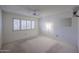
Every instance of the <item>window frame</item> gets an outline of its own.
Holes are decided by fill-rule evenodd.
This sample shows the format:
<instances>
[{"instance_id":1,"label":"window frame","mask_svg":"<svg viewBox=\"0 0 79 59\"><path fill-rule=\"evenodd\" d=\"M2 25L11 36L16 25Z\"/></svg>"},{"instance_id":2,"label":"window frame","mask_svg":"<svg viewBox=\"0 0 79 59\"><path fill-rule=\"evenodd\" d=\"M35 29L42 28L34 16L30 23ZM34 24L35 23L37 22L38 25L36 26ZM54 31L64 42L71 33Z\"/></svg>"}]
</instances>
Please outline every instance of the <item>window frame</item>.
<instances>
[{"instance_id":1,"label":"window frame","mask_svg":"<svg viewBox=\"0 0 79 59\"><path fill-rule=\"evenodd\" d=\"M20 23L20 27L21 31L23 31L27 30L27 21L26 24L26 29L22 29L22 23L21 25L22 21L21 23L22 19L21 18ZM26 21L25 18L24 20Z\"/></svg>"},{"instance_id":2,"label":"window frame","mask_svg":"<svg viewBox=\"0 0 79 59\"><path fill-rule=\"evenodd\" d=\"M20 31L30 30L34 30L36 27L35 23L36 25L36 21L34 20L29 20L23 19L24 20L26 21L26 29L21 29L22 25L21 24L22 19L19 19L21 18L12 18L12 30L13 32ZM20 21L19 24L19 30L14 30L14 21L15 19ZM27 21L30 21L31 27L30 25L31 28L29 29L27 29ZM32 21L34 21L34 28L32 28L32 24Z\"/></svg>"},{"instance_id":3,"label":"window frame","mask_svg":"<svg viewBox=\"0 0 79 59\"><path fill-rule=\"evenodd\" d=\"M32 30L36 28L36 22L33 20L31 20L31 28ZM33 28L32 24L33 25L32 21L34 21L34 28Z\"/></svg>"},{"instance_id":4,"label":"window frame","mask_svg":"<svg viewBox=\"0 0 79 59\"><path fill-rule=\"evenodd\" d=\"M12 21L12 28L13 32L18 31L22 30L21 29L21 23L20 25L21 22L19 18L13 18ZM14 19L16 19L20 21L19 24L19 30L14 30Z\"/></svg>"},{"instance_id":5,"label":"window frame","mask_svg":"<svg viewBox=\"0 0 79 59\"><path fill-rule=\"evenodd\" d=\"M32 30L32 23L31 23L31 20L26 20L26 24L27 24L27 21L30 21L30 28L26 30ZM28 26L26 25L26 26ZM26 28L27 28L27 27Z\"/></svg>"}]
</instances>

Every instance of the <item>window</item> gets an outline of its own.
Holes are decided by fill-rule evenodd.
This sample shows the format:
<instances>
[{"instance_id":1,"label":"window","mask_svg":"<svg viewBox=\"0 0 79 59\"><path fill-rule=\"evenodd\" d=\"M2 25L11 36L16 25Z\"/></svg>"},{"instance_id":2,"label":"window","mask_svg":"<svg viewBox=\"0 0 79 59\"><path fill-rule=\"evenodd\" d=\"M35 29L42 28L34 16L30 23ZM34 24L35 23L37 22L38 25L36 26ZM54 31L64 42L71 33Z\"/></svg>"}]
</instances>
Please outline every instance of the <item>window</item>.
<instances>
[{"instance_id":1,"label":"window","mask_svg":"<svg viewBox=\"0 0 79 59\"><path fill-rule=\"evenodd\" d=\"M45 25L45 29L46 27L45 31L46 30L49 32L51 32L52 29L53 32L53 28L54 24L50 22L46 22Z\"/></svg>"},{"instance_id":2,"label":"window","mask_svg":"<svg viewBox=\"0 0 79 59\"><path fill-rule=\"evenodd\" d=\"M16 19L14 19L13 22L13 30L20 30L20 20Z\"/></svg>"},{"instance_id":3,"label":"window","mask_svg":"<svg viewBox=\"0 0 79 59\"><path fill-rule=\"evenodd\" d=\"M31 24L32 26L31 22L32 21L27 20L27 29L31 29Z\"/></svg>"},{"instance_id":4,"label":"window","mask_svg":"<svg viewBox=\"0 0 79 59\"><path fill-rule=\"evenodd\" d=\"M21 30L26 30L26 26L27 28L26 24L26 20L21 20Z\"/></svg>"},{"instance_id":5,"label":"window","mask_svg":"<svg viewBox=\"0 0 79 59\"><path fill-rule=\"evenodd\" d=\"M19 30L24 30L31 29L35 29L35 21L31 20L23 20L17 19L13 19L13 29L14 31Z\"/></svg>"},{"instance_id":6,"label":"window","mask_svg":"<svg viewBox=\"0 0 79 59\"><path fill-rule=\"evenodd\" d=\"M32 21L32 29L36 28L35 27L35 21Z\"/></svg>"}]
</instances>

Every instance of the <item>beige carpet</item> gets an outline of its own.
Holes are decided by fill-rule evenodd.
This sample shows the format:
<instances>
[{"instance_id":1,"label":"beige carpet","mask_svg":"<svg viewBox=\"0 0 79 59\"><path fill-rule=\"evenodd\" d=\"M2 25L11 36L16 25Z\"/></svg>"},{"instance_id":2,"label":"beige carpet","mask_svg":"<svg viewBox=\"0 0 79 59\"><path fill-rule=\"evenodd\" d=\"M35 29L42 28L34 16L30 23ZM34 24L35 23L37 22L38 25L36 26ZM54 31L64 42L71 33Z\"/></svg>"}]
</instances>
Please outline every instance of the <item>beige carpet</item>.
<instances>
[{"instance_id":1,"label":"beige carpet","mask_svg":"<svg viewBox=\"0 0 79 59\"><path fill-rule=\"evenodd\" d=\"M22 52L25 53L23 52L28 53L65 53L70 52L68 53L73 52L75 52L73 46L70 45L63 42L58 41L53 38L51 38L44 36L37 36L39 37L28 39L27 41L27 39L13 42L6 44L2 47L4 48L2 49L9 50L9 52L16 52L20 53Z\"/></svg>"}]
</instances>

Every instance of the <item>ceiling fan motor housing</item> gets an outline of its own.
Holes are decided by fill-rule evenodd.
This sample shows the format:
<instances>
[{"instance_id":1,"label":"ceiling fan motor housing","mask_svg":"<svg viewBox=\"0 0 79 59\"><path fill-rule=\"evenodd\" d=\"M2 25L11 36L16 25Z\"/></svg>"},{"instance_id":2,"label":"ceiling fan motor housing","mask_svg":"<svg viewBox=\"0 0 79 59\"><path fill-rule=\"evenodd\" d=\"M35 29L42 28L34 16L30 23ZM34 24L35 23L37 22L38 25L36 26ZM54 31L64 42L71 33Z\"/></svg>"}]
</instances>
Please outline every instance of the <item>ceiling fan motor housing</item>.
<instances>
[{"instance_id":1,"label":"ceiling fan motor housing","mask_svg":"<svg viewBox=\"0 0 79 59\"><path fill-rule=\"evenodd\" d=\"M75 7L73 10L73 14L75 17L79 17L78 11L79 13L79 7Z\"/></svg>"}]
</instances>

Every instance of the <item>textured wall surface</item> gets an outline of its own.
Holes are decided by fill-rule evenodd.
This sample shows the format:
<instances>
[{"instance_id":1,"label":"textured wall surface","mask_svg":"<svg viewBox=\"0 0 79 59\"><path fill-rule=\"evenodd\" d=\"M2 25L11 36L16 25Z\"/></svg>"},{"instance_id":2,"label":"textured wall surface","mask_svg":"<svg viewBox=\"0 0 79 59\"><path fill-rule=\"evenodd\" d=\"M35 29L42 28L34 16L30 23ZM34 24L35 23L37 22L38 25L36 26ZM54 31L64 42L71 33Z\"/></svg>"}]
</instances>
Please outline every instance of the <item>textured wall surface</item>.
<instances>
[{"instance_id":1,"label":"textured wall surface","mask_svg":"<svg viewBox=\"0 0 79 59\"><path fill-rule=\"evenodd\" d=\"M0 47L1 49L2 39L2 13L0 8Z\"/></svg>"}]
</instances>

